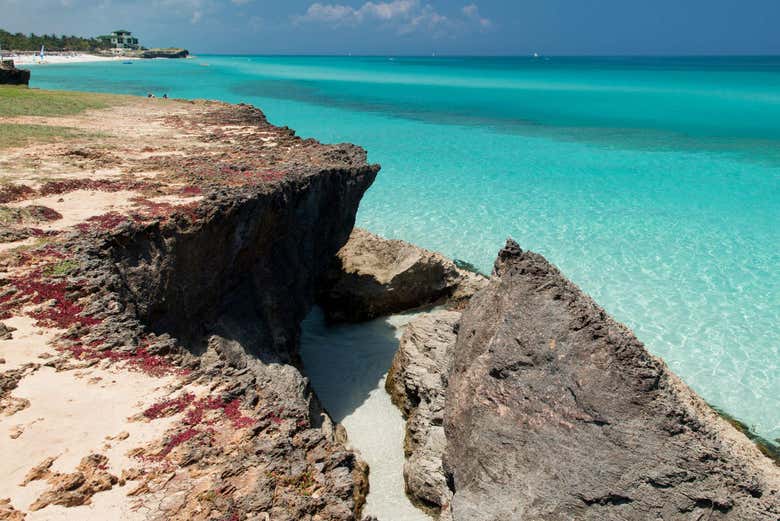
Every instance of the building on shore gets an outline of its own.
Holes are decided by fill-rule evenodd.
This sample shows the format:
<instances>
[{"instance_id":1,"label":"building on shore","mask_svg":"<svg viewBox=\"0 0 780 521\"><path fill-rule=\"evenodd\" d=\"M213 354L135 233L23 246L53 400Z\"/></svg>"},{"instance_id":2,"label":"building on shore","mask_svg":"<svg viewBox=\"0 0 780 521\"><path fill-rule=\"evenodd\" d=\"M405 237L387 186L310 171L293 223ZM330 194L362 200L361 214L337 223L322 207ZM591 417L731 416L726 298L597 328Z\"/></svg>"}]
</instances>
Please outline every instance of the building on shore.
<instances>
[{"instance_id":1,"label":"building on shore","mask_svg":"<svg viewBox=\"0 0 780 521\"><path fill-rule=\"evenodd\" d=\"M100 36L98 39L109 42L112 49L121 51L122 50L137 50L141 48L138 38L132 36L131 31L121 30L117 30L108 35Z\"/></svg>"}]
</instances>

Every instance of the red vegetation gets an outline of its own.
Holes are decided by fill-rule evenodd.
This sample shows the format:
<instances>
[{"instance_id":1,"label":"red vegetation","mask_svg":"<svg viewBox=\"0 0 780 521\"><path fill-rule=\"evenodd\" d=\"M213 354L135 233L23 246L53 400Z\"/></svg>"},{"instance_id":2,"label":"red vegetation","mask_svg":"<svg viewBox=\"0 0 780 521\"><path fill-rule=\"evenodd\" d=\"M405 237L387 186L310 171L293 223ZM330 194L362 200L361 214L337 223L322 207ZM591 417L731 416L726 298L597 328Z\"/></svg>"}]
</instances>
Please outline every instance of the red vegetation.
<instances>
[{"instance_id":1,"label":"red vegetation","mask_svg":"<svg viewBox=\"0 0 780 521\"><path fill-rule=\"evenodd\" d=\"M177 434L172 437L161 451L161 452L156 455L156 459L160 459L167 455L175 448L201 432L193 428L189 428Z\"/></svg>"},{"instance_id":2,"label":"red vegetation","mask_svg":"<svg viewBox=\"0 0 780 521\"><path fill-rule=\"evenodd\" d=\"M187 173L188 176L193 179L199 179L228 185L237 186L249 185L254 186L279 180L285 177L286 173L281 171L262 169L265 167L261 167L249 165L229 164L224 164L217 165L198 165L194 170Z\"/></svg>"},{"instance_id":3,"label":"red vegetation","mask_svg":"<svg viewBox=\"0 0 780 521\"><path fill-rule=\"evenodd\" d=\"M245 428L254 424L255 420L242 414L239 409L241 400L235 399L227 403L220 397L207 396L203 398L197 399L190 393L184 393L177 397L161 401L151 406L142 413L146 418L153 420L187 411L182 421L185 430L173 436L160 453L156 454L153 459L160 459L170 453L174 448L200 433L213 434L213 430L209 427L205 428L201 427L205 425L211 426L215 424L221 419L227 419L235 429ZM204 417L208 411L215 411L217 415L211 415L208 420Z\"/></svg>"},{"instance_id":4,"label":"red vegetation","mask_svg":"<svg viewBox=\"0 0 780 521\"><path fill-rule=\"evenodd\" d=\"M127 221L127 217L116 212L108 212L108 213L88 218L86 222L77 224L76 227L83 232L94 230L109 231L115 228L120 224Z\"/></svg>"},{"instance_id":5,"label":"red vegetation","mask_svg":"<svg viewBox=\"0 0 780 521\"><path fill-rule=\"evenodd\" d=\"M234 399L223 406L223 410L226 417L231 420L232 424L236 429L250 426L254 424L255 420L249 417L242 415L239 409L240 405L240 401L238 399Z\"/></svg>"},{"instance_id":6,"label":"red vegetation","mask_svg":"<svg viewBox=\"0 0 780 521\"><path fill-rule=\"evenodd\" d=\"M25 185L14 185L10 184L0 188L0 204L8 203L24 199L36 193L33 189Z\"/></svg>"},{"instance_id":7,"label":"red vegetation","mask_svg":"<svg viewBox=\"0 0 780 521\"><path fill-rule=\"evenodd\" d=\"M84 317L80 315L84 308L69 297L66 292L71 288L66 281L45 281L41 269L36 269L26 275L11 279L9 286L15 288L16 292L9 292L0 297L0 313L6 315L26 305L45 305L27 314L37 320L36 325L66 329L78 323L86 326L97 325L100 321L91 317Z\"/></svg>"},{"instance_id":8,"label":"red vegetation","mask_svg":"<svg viewBox=\"0 0 780 521\"><path fill-rule=\"evenodd\" d=\"M198 196L202 195L203 193L202 189L197 186L186 186L179 191L179 195L187 197Z\"/></svg>"},{"instance_id":9,"label":"red vegetation","mask_svg":"<svg viewBox=\"0 0 780 521\"><path fill-rule=\"evenodd\" d=\"M213 425L219 418L212 419L204 421L204 416L207 411L221 411L223 416L228 419L235 428L247 427L255 423L255 419L242 415L239 409L241 400L237 399L226 402L220 397L207 396L196 400L192 393L184 393L178 397L161 401L153 405L144 411L143 415L151 420L187 411L182 424L192 427L196 427L202 424Z\"/></svg>"},{"instance_id":10,"label":"red vegetation","mask_svg":"<svg viewBox=\"0 0 780 521\"><path fill-rule=\"evenodd\" d=\"M280 425L283 421L284 420L280 417L284 414L284 409L279 409L278 412L274 413L275 412L270 412L267 416L267 418L271 420L274 424Z\"/></svg>"},{"instance_id":11,"label":"red vegetation","mask_svg":"<svg viewBox=\"0 0 780 521\"><path fill-rule=\"evenodd\" d=\"M40 195L46 195L61 194L78 190L84 190L108 192L114 192L124 190L137 190L151 186L149 183L107 180L103 179L94 180L88 179L70 179L72 180L55 181L51 181L44 184L39 190Z\"/></svg>"},{"instance_id":12,"label":"red vegetation","mask_svg":"<svg viewBox=\"0 0 780 521\"><path fill-rule=\"evenodd\" d=\"M168 359L161 356L151 354L142 346L131 352L108 350L98 350L94 348L103 342L97 341L85 346L79 343L57 349L61 351L68 351L76 358L82 360L109 360L113 362L126 362L129 369L139 371L152 376L160 377L172 374L182 374Z\"/></svg>"},{"instance_id":13,"label":"red vegetation","mask_svg":"<svg viewBox=\"0 0 780 521\"><path fill-rule=\"evenodd\" d=\"M184 393L177 398L162 401L155 404L150 407L143 412L143 415L147 418L151 420L157 419L179 413L181 412L189 406L195 398L193 394L189 393Z\"/></svg>"},{"instance_id":14,"label":"red vegetation","mask_svg":"<svg viewBox=\"0 0 780 521\"><path fill-rule=\"evenodd\" d=\"M138 197L131 200L142 207L140 210L133 214L133 218L138 222L150 219L167 219L172 217L176 214L181 214L191 221L195 221L199 218L197 211L199 204L197 201L181 205L176 205L166 202L157 202L144 198Z\"/></svg>"},{"instance_id":15,"label":"red vegetation","mask_svg":"<svg viewBox=\"0 0 780 521\"><path fill-rule=\"evenodd\" d=\"M29 208L34 209L36 217L47 221L51 221L58 220L63 218L62 214L51 208L37 205Z\"/></svg>"},{"instance_id":16,"label":"red vegetation","mask_svg":"<svg viewBox=\"0 0 780 521\"><path fill-rule=\"evenodd\" d=\"M63 253L57 250L51 245L47 245L45 246L34 250L19 252L17 256L19 264L24 265L28 265L46 258L65 259L67 256ZM57 232L44 232L43 230L35 229L31 229L31 235L36 236L47 236L56 235Z\"/></svg>"}]
</instances>

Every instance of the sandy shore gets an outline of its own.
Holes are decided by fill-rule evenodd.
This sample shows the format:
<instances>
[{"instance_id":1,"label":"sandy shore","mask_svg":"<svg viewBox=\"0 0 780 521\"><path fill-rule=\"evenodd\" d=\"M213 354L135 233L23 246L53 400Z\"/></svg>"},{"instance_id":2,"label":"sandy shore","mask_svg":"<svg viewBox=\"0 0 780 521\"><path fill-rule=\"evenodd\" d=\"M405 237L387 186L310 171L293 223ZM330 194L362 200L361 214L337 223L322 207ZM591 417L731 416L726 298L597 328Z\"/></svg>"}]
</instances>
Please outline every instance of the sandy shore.
<instances>
[{"instance_id":1,"label":"sandy shore","mask_svg":"<svg viewBox=\"0 0 780 521\"><path fill-rule=\"evenodd\" d=\"M74 63L97 62L135 60L140 58L121 56L111 57L80 53L74 53L72 54L44 55L44 59L42 63L39 56L31 54L17 55L2 55L6 59L13 59L16 66L29 65L40 65L53 64Z\"/></svg>"}]
</instances>

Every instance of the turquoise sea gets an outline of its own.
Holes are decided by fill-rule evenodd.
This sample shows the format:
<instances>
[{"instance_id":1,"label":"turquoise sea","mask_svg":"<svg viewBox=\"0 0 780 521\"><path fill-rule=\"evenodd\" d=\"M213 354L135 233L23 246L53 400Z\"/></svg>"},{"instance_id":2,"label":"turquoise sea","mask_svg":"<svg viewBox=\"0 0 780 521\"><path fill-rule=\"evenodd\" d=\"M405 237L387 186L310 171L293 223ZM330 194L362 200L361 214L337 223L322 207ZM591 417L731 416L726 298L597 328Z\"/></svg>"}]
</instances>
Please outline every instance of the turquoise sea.
<instances>
[{"instance_id":1,"label":"turquoise sea","mask_svg":"<svg viewBox=\"0 0 780 521\"><path fill-rule=\"evenodd\" d=\"M767 439L780 438L780 73L780 58L482 58L201 56L193 60L36 66L32 84L37 87L216 99L257 104L273 122L326 142L353 142L368 148L370 160L383 164L382 172L361 205L357 224L385 236L401 238L470 262L486 272L507 236L545 255L618 319L630 325L642 341L710 402L742 420Z\"/></svg>"}]
</instances>

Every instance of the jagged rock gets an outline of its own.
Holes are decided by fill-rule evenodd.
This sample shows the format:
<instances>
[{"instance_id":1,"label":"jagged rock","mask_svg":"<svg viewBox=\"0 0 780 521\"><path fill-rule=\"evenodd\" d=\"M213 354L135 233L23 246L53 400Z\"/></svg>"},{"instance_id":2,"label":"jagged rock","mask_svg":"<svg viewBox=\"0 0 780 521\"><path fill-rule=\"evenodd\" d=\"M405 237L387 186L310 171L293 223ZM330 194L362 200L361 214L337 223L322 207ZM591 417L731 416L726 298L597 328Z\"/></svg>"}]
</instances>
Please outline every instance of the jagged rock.
<instances>
[{"instance_id":1,"label":"jagged rock","mask_svg":"<svg viewBox=\"0 0 780 521\"><path fill-rule=\"evenodd\" d=\"M12 392L23 378L29 374L35 371L40 367L38 364L28 363L18 368L0 372L0 413L10 416L30 406L29 399L12 396Z\"/></svg>"},{"instance_id":2,"label":"jagged rock","mask_svg":"<svg viewBox=\"0 0 780 521\"><path fill-rule=\"evenodd\" d=\"M22 521L26 518L26 514L16 509L12 506L10 498L0 499L0 520L5 521Z\"/></svg>"},{"instance_id":3,"label":"jagged rock","mask_svg":"<svg viewBox=\"0 0 780 521\"><path fill-rule=\"evenodd\" d=\"M406 460L404 466L404 476L407 493L417 505L436 514L451 501L452 494L447 485L442 463L442 458L446 443L443 422L447 376L452 353L451 346L455 343L460 313L452 311L438 311L418 316L406 326L386 381L386 387L394 402L407 416L405 446Z\"/></svg>"},{"instance_id":4,"label":"jagged rock","mask_svg":"<svg viewBox=\"0 0 780 521\"><path fill-rule=\"evenodd\" d=\"M0 340L10 340L13 338L12 333L17 328L10 327L0 321Z\"/></svg>"},{"instance_id":5,"label":"jagged rock","mask_svg":"<svg viewBox=\"0 0 780 521\"><path fill-rule=\"evenodd\" d=\"M679 380L660 359L651 356L628 328L616 322L540 255L523 251L511 240L500 253L489 286L472 298L461 319L446 399L445 428L447 443L444 463L454 488L452 512L455 521L528 519L561 520L715 520L776 521L780 515L780 470Z\"/></svg>"},{"instance_id":6,"label":"jagged rock","mask_svg":"<svg viewBox=\"0 0 780 521\"><path fill-rule=\"evenodd\" d=\"M64 474L49 471L52 462L44 461L43 465L49 464L44 468L35 467L31 472L36 471L35 475L31 478L29 473L25 480L25 484L32 480L45 478L51 486L28 508L32 511L37 511L51 504L61 505L67 507L89 504L93 495L99 492L111 489L117 483L118 478L106 471L108 460L105 455L92 454L83 458L74 473Z\"/></svg>"},{"instance_id":7,"label":"jagged rock","mask_svg":"<svg viewBox=\"0 0 780 521\"><path fill-rule=\"evenodd\" d=\"M47 477L51 474L50 469L56 458L54 457L48 457L41 462L29 470L20 486L25 486L31 482L34 481L43 479Z\"/></svg>"},{"instance_id":8,"label":"jagged rock","mask_svg":"<svg viewBox=\"0 0 780 521\"><path fill-rule=\"evenodd\" d=\"M486 284L486 279L478 274L458 268L453 261L441 255L399 240L388 240L361 229L354 229L346 245L338 253L334 263L327 272L320 300L327 317L331 320L344 321L361 321L421 306L446 298L457 300L466 299Z\"/></svg>"},{"instance_id":9,"label":"jagged rock","mask_svg":"<svg viewBox=\"0 0 780 521\"><path fill-rule=\"evenodd\" d=\"M179 48L161 49L157 49L150 49L142 51L141 56L146 59L161 58L177 59L189 57L189 50Z\"/></svg>"}]
</instances>

